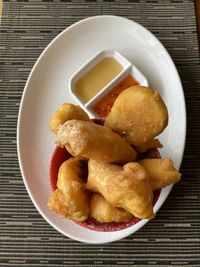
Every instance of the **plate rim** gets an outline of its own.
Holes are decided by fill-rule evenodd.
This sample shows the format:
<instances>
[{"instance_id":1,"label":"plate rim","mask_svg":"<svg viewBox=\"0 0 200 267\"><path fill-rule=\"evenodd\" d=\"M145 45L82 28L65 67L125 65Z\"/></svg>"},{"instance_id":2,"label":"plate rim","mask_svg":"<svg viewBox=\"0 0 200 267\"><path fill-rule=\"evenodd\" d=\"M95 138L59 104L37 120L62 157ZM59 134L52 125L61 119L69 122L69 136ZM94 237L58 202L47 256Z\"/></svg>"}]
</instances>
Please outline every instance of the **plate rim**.
<instances>
[{"instance_id":1,"label":"plate rim","mask_svg":"<svg viewBox=\"0 0 200 267\"><path fill-rule=\"evenodd\" d=\"M167 56L170 62L177 79L179 86L182 98L183 105L182 107L184 112L183 117L184 129L183 138L183 145L181 153L180 162L178 169L179 170L183 160L184 153L186 140L187 122L186 106L184 93L183 88L179 74L175 65L170 55L167 50L158 38L149 30L136 21L129 19L125 17L113 15L98 15L96 16L91 16L87 18L78 21L67 27L51 40L49 44L45 47L35 62L30 72L27 80L25 84L21 99L18 113L17 128L17 150L18 160L22 177L24 183L29 196L32 202L41 215L45 220L48 223L55 229L62 234L74 240L90 244L104 244L109 243L120 240L134 233L143 227L149 220L147 219L143 219L134 226L136 229L127 233L123 233L122 236L118 237L117 236L104 241L92 240L88 241L83 238L78 238L68 233L67 234L48 219L46 215L42 210L37 204L33 197L25 176L23 164L21 156L21 151L20 146L21 140L20 135L21 129L20 125L24 100L28 91L29 84L32 76L37 66L41 59L48 51L51 46L60 38L67 32L85 22L100 19L110 18L111 19L119 19L131 23L135 27L142 27L143 31L150 35L154 40L156 40L165 52L165 56ZM162 206L166 200L173 187L173 183L166 188L165 195L160 204L156 206L155 214L157 213ZM160 199L163 190L162 189L158 200ZM123 231L123 230L119 230L119 232Z\"/></svg>"}]
</instances>

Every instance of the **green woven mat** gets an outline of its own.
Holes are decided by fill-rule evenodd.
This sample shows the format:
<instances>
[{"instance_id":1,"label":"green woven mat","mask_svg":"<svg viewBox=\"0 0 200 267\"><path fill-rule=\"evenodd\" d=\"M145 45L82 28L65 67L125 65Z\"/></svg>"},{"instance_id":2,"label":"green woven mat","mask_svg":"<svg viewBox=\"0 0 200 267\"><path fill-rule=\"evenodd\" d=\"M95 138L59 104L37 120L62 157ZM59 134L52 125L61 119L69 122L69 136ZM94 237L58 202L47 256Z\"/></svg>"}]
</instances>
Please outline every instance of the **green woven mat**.
<instances>
[{"instance_id":1,"label":"green woven mat","mask_svg":"<svg viewBox=\"0 0 200 267\"><path fill-rule=\"evenodd\" d=\"M3 14L0 30L0 130L0 156L1 160L0 187L0 266L124 266L200 266L200 161L200 71L194 7L193 1L186 0L180 1L152 1L143 0L133 1L52 1L33 1L4 1ZM113 14L127 17L140 23L154 33L165 46L173 58L181 77L186 98L188 115L188 127L187 144L184 159L182 166L183 180L175 186L167 200L158 213L156 219L149 223L136 233L125 239L111 244L101 245L89 245L80 243L63 236L51 227L40 215L32 203L24 186L18 164L16 148L16 128L19 105L26 80L33 65L44 48L58 33L73 23L85 17L103 14Z\"/></svg>"}]
</instances>

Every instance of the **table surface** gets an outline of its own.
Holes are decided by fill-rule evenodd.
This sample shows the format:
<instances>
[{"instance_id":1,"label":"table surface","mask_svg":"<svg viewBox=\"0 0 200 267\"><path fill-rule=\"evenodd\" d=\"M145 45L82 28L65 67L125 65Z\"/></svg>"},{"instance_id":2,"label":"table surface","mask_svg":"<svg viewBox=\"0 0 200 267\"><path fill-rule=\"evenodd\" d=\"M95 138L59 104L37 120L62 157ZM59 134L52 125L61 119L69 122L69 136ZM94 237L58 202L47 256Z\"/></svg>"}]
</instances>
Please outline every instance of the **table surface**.
<instances>
[{"instance_id":1,"label":"table surface","mask_svg":"<svg viewBox=\"0 0 200 267\"><path fill-rule=\"evenodd\" d=\"M1 168L0 177L0 266L113 266L200 266L200 169L199 165L200 151L200 125L199 121L200 111L200 71L198 42L195 9L195 3L190 0L163 0L103 1L86 1L74 0L65 2L61 1L4 1L0 30L0 146L0 164ZM55 230L43 219L35 208L30 199L23 183L18 163L16 145L16 129L19 105L24 86L31 69L39 55L50 41L59 33L74 22L87 17L101 14L112 14L127 17L140 23L154 33L167 49L175 63L182 81L187 107L188 124L186 149L181 169L183 176L182 181L175 186L167 200L158 213L156 218L136 233L123 240L111 244L99 245L90 245L77 242L62 235Z\"/></svg>"}]
</instances>

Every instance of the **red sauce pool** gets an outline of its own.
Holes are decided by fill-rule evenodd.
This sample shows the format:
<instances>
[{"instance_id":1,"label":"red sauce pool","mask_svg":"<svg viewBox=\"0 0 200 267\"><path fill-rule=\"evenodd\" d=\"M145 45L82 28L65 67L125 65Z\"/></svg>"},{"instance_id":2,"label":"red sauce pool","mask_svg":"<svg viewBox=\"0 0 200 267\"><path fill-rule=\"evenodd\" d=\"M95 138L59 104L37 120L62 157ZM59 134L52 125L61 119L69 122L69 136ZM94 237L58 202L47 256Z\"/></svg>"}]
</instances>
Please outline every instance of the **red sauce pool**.
<instances>
[{"instance_id":1,"label":"red sauce pool","mask_svg":"<svg viewBox=\"0 0 200 267\"><path fill-rule=\"evenodd\" d=\"M96 231L107 232L121 230L125 228L129 227L139 222L141 220L139 219L134 217L128 222L121 222L101 223L92 218L88 218L88 219L82 222L78 222L74 220L74 222L88 229ZM50 164L50 168L49 172L50 176L50 180L51 190L54 191L58 188L56 185L57 181L58 171L61 164L66 160L72 156L67 152L65 148L56 147L51 159ZM141 153L141 158L160 158L160 155L157 149L151 149L142 154ZM156 190L154 192L153 204L154 206L159 197L161 190Z\"/></svg>"},{"instance_id":2,"label":"red sauce pool","mask_svg":"<svg viewBox=\"0 0 200 267\"><path fill-rule=\"evenodd\" d=\"M121 92L127 88L133 86L139 85L139 83L130 75L129 75L125 78L118 84L107 94L98 102L94 105L93 110L98 116L103 118L107 116L111 109L116 99Z\"/></svg>"}]
</instances>

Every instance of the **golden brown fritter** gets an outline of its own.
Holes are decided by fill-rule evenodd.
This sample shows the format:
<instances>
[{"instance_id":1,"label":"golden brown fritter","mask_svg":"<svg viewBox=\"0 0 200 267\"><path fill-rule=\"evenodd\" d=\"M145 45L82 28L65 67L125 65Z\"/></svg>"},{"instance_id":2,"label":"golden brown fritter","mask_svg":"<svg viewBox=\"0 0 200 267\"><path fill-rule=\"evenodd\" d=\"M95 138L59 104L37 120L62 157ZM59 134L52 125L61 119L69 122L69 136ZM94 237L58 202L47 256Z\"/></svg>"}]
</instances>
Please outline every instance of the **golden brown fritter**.
<instances>
[{"instance_id":1,"label":"golden brown fritter","mask_svg":"<svg viewBox=\"0 0 200 267\"><path fill-rule=\"evenodd\" d=\"M120 208L117 208L113 206L104 199L103 196L97 193L93 193L93 194L90 200L90 216L94 218L98 221L103 223L114 222L126 222L130 220L130 219L134 216L125 210Z\"/></svg>"},{"instance_id":2,"label":"golden brown fritter","mask_svg":"<svg viewBox=\"0 0 200 267\"><path fill-rule=\"evenodd\" d=\"M63 217L70 219L74 219L78 221L83 221L87 219L89 212L89 198L87 190L86 192L84 181L83 183L82 177L85 173L84 167L79 159L70 158L63 163L59 169L57 185L58 189L55 190L51 195L48 202L48 207Z\"/></svg>"},{"instance_id":3,"label":"golden brown fritter","mask_svg":"<svg viewBox=\"0 0 200 267\"><path fill-rule=\"evenodd\" d=\"M149 144L156 136L162 132L167 125L168 121L168 114L167 109L163 101L158 92L150 88L141 86L135 86L124 90L117 98L110 112L105 120L105 126L109 127L116 132L127 139L129 143L135 146L139 150L143 147L147 146L149 149ZM152 143L154 146L155 148L155 143Z\"/></svg>"},{"instance_id":4,"label":"golden brown fritter","mask_svg":"<svg viewBox=\"0 0 200 267\"><path fill-rule=\"evenodd\" d=\"M147 173L141 165L135 162L125 164L123 167L112 164L104 163L97 161L93 160L89 160L88 167L89 172L86 187L90 190L101 193L103 196L111 205L125 209L136 217L143 219L143 218L150 219L154 217L152 202L153 200L153 195L152 190Z\"/></svg>"},{"instance_id":5,"label":"golden brown fritter","mask_svg":"<svg viewBox=\"0 0 200 267\"><path fill-rule=\"evenodd\" d=\"M98 125L92 122L89 122L77 120L70 120L60 126L58 131L57 138L57 144L60 146L64 146L69 149L70 153L74 156L80 156L91 159L99 160L105 162L125 163L136 159L136 152L122 137L115 133L109 128L104 126Z\"/></svg>"},{"instance_id":6,"label":"golden brown fritter","mask_svg":"<svg viewBox=\"0 0 200 267\"><path fill-rule=\"evenodd\" d=\"M50 120L50 127L51 131L57 134L58 130L58 127L63 124L67 121L69 120L76 119L86 121L91 121L86 113L86 112L77 105L70 104L68 103L64 103L52 116Z\"/></svg>"},{"instance_id":7,"label":"golden brown fritter","mask_svg":"<svg viewBox=\"0 0 200 267\"><path fill-rule=\"evenodd\" d=\"M141 145L138 147L135 148L140 152L144 152L150 149L155 148L162 148L163 146L158 139L154 139L150 141L145 143L146 144Z\"/></svg>"},{"instance_id":8,"label":"golden brown fritter","mask_svg":"<svg viewBox=\"0 0 200 267\"><path fill-rule=\"evenodd\" d=\"M149 175L151 185L153 190L162 188L172 183L174 183L178 182L181 178L181 174L174 168L173 161L170 159L144 159L138 162L144 167L146 171Z\"/></svg>"}]
</instances>

